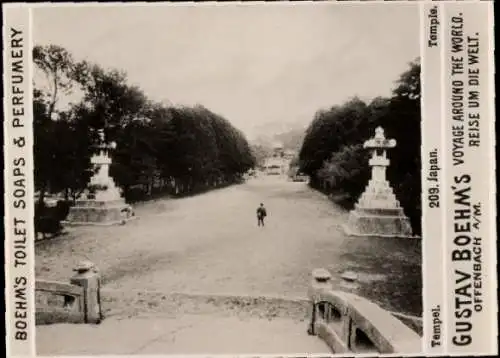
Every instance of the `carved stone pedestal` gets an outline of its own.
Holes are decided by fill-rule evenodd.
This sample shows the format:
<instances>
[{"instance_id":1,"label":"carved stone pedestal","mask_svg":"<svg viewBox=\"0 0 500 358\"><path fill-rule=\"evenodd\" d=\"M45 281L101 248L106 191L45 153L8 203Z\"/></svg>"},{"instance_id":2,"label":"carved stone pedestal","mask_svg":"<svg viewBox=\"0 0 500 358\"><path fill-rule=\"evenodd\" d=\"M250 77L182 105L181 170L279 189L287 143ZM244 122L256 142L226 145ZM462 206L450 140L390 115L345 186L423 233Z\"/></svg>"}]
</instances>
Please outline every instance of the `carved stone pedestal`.
<instances>
[{"instance_id":1,"label":"carved stone pedestal","mask_svg":"<svg viewBox=\"0 0 500 358\"><path fill-rule=\"evenodd\" d=\"M123 199L109 201L87 200L78 200L75 205L76 206L71 207L67 218L64 223L68 225L111 225L122 224L129 220L135 218L131 206L125 203Z\"/></svg>"},{"instance_id":2,"label":"carved stone pedestal","mask_svg":"<svg viewBox=\"0 0 500 358\"><path fill-rule=\"evenodd\" d=\"M378 208L367 208L356 205L356 208L350 212L348 222L345 228L347 234L355 236L367 236L390 237L412 237L412 229L409 219L405 216L402 208L394 208L390 209Z\"/></svg>"}]
</instances>

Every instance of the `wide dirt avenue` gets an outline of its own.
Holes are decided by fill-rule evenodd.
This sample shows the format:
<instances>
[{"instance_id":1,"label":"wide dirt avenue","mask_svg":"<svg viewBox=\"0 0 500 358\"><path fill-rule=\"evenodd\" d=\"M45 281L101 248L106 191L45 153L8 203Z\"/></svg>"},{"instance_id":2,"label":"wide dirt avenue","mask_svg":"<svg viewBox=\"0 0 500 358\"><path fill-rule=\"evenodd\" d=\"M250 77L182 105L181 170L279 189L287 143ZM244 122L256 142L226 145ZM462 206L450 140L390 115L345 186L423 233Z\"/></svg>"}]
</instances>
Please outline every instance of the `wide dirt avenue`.
<instances>
[{"instance_id":1,"label":"wide dirt avenue","mask_svg":"<svg viewBox=\"0 0 500 358\"><path fill-rule=\"evenodd\" d=\"M67 281L77 263L82 260L89 260L96 264L102 276L103 291L104 325L108 320L137 319L144 317L180 317L181 312L186 321L190 315L210 314L231 319L242 312L249 320L257 318L278 319L282 317L300 322L296 332L303 332L305 339L317 339L306 335L306 315L303 304L280 304L280 300L299 301L305 299L312 269L322 267L332 272L334 288L349 291L368 298L389 310L415 315L421 315L420 268L420 241L407 239L358 238L345 236L341 226L346 222L348 213L334 204L323 195L309 188L306 183L294 183L280 177L262 177L234 186L183 199L161 199L134 206L138 218L121 226L67 228L69 234L36 244L36 278ZM43 343L59 327L68 326L37 328L37 347L54 346L52 342ZM265 228L257 227L256 208L262 201L268 212ZM357 276L357 282L346 282L340 277L344 271L353 271ZM270 298L258 302L258 297ZM47 353L59 353L53 350Z\"/></svg>"}]
</instances>

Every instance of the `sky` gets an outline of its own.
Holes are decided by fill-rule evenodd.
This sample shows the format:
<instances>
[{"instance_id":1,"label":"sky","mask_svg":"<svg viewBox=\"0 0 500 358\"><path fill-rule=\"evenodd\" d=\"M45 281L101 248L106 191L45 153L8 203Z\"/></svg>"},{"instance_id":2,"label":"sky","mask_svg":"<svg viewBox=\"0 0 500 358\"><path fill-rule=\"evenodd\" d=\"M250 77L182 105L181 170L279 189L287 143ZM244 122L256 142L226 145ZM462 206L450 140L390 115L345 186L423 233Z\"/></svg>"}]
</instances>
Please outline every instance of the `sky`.
<instances>
[{"instance_id":1,"label":"sky","mask_svg":"<svg viewBox=\"0 0 500 358\"><path fill-rule=\"evenodd\" d=\"M33 29L34 43L38 45L58 44L70 51L76 60L88 60L104 67L121 69L127 73L130 84L138 85L149 98L174 105L190 105L201 104L224 117L251 138L265 130L284 130L299 123L307 126L317 110L341 104L354 96L367 100L380 96L389 96L399 75L407 69L410 62L419 56L419 10L417 4L405 3L315 3L290 5L281 2L276 4L235 4L111 6L56 6L35 8L33 12Z\"/></svg>"}]
</instances>

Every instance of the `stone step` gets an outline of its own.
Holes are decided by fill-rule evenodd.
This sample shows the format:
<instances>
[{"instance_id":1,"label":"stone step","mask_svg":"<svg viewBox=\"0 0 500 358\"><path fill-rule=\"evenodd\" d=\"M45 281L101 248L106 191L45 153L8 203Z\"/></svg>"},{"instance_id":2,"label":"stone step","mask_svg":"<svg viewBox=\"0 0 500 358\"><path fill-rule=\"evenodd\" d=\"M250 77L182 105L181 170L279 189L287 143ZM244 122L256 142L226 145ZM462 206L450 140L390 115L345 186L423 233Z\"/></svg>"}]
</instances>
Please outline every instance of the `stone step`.
<instances>
[{"instance_id":1,"label":"stone step","mask_svg":"<svg viewBox=\"0 0 500 358\"><path fill-rule=\"evenodd\" d=\"M55 355L153 354L274 354L278 355L291 354L316 354L331 355L330 349L320 338L307 335L307 324L290 319L282 318L273 319L243 318L234 316L198 315L185 315L175 318L138 317L129 319L106 319L100 325L70 324L62 324L43 326L37 326L36 339L37 355Z\"/></svg>"}]
</instances>

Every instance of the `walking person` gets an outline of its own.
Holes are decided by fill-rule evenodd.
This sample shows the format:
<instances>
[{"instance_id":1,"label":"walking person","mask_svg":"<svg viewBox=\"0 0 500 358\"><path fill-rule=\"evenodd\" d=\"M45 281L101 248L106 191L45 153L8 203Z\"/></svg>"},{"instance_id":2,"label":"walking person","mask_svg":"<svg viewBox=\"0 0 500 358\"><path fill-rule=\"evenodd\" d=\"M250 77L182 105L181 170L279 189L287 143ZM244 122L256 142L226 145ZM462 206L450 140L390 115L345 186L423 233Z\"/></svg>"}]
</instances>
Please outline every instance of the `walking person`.
<instances>
[{"instance_id":1,"label":"walking person","mask_svg":"<svg viewBox=\"0 0 500 358\"><path fill-rule=\"evenodd\" d=\"M265 208L263 203L262 202L258 208L257 207L257 212L258 226L265 226L264 223L264 219L267 215L267 212Z\"/></svg>"}]
</instances>

